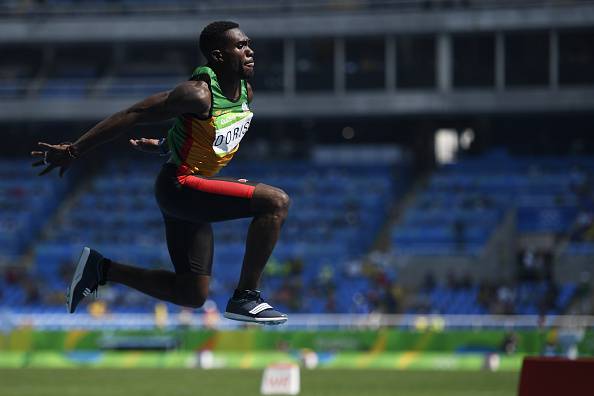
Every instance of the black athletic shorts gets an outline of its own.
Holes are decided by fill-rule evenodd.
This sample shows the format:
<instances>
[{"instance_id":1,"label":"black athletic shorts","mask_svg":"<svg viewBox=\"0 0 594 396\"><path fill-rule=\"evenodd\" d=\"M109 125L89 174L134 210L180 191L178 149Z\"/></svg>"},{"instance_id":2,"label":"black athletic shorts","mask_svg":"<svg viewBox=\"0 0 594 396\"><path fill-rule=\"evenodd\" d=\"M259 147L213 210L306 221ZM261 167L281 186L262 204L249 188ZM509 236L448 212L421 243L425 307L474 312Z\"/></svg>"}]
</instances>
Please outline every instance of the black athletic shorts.
<instances>
[{"instance_id":1,"label":"black athletic shorts","mask_svg":"<svg viewBox=\"0 0 594 396\"><path fill-rule=\"evenodd\" d=\"M178 174L177 166L173 164L164 164L155 182L155 194L157 202L163 214L165 222L168 247L176 272L181 273L191 272L203 275L211 275L213 248L213 240L211 222L222 221L255 216L250 206L255 187L259 183L250 182L244 179L237 179L222 177L208 177L197 175L189 175Z\"/></svg>"}]
</instances>

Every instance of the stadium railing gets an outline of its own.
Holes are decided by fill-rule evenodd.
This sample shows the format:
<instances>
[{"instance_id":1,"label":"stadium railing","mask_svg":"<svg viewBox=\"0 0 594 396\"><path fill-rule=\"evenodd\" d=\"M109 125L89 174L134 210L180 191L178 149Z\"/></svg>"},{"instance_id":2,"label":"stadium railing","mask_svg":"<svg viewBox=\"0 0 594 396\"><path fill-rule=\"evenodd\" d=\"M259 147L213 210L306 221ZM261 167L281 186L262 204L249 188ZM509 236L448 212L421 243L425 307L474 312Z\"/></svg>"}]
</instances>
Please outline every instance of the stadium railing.
<instances>
[{"instance_id":1,"label":"stadium railing","mask_svg":"<svg viewBox=\"0 0 594 396\"><path fill-rule=\"evenodd\" d=\"M594 316L575 316L565 315L561 316L517 315L400 315L378 314L292 314L287 324L279 327L264 327L269 330L322 329L367 329L390 328L440 331L446 329L504 329L508 330L538 328L573 328L577 329L594 328ZM182 315L169 315L162 325L158 325L156 316L152 313L107 314L100 316L94 316L90 314L44 314L14 313L0 312L1 329L5 331L24 327L45 330L95 329L99 330L152 329L161 327L166 329L187 328L214 328L224 330L244 327L244 323L223 319L212 321L212 317L206 322L206 314Z\"/></svg>"},{"instance_id":2,"label":"stadium railing","mask_svg":"<svg viewBox=\"0 0 594 396\"><path fill-rule=\"evenodd\" d=\"M236 0L222 2L198 2L187 0L176 0L172 1L156 0L143 1L135 0L123 0L106 2L99 0L89 0L80 2L72 0L53 0L42 3L24 3L20 1L5 1L0 4L0 14L7 15L37 14L46 15L79 14L91 15L96 14L131 14L183 13L218 14L222 12L260 14L282 13L297 14L307 12L347 12L384 11L388 10L402 12L450 10L466 10L541 7L564 7L594 4L593 0L426 0L362 0L347 2L336 0L317 0L283 1L273 2L265 0L254 0L247 2Z\"/></svg>"}]
</instances>

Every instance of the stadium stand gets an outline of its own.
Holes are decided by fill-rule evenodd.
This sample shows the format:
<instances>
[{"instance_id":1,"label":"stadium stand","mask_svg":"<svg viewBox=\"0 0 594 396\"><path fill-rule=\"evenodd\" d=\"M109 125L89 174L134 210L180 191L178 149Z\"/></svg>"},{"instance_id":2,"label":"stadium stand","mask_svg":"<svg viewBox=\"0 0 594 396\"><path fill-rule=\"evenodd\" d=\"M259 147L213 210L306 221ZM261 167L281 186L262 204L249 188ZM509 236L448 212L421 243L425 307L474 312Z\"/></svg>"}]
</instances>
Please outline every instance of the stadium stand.
<instances>
[{"instance_id":1,"label":"stadium stand","mask_svg":"<svg viewBox=\"0 0 594 396\"><path fill-rule=\"evenodd\" d=\"M3 49L3 56L0 62L0 98L10 98L23 97L27 94L27 90L29 86L38 72L42 59L42 54L40 50L8 47Z\"/></svg>"},{"instance_id":2,"label":"stadium stand","mask_svg":"<svg viewBox=\"0 0 594 396\"><path fill-rule=\"evenodd\" d=\"M31 168L29 159L13 160L3 158L0 163L0 261L6 262L16 260L38 236L44 223L54 214L67 189L67 183L56 184L49 180L37 179L35 171Z\"/></svg>"},{"instance_id":3,"label":"stadium stand","mask_svg":"<svg viewBox=\"0 0 594 396\"><path fill-rule=\"evenodd\" d=\"M350 310L353 292L365 291L370 285L366 278L337 282L342 263L361 257L369 250L385 218L396 191L389 166L322 166L300 161L275 163L234 163L233 174L240 174L281 187L291 195L293 204L281 240L276 248L263 285L263 292L277 296L279 300L292 305L292 310L343 312ZM160 165L159 159L145 162L125 161L112 161L91 182L80 189L64 211L52 224L46 239L36 245L33 275L44 280L45 301L32 299L51 309L62 309L61 295L73 261L83 245L90 245L113 259L149 268L170 268L161 217L153 197L153 179ZM223 306L238 277L240 270L249 219L215 224L215 257L211 295L219 307ZM101 288L101 296L114 311L151 310L155 301L123 287ZM11 290L5 294L5 303L17 303L25 310L35 309L34 304L27 304L26 292ZM283 289L304 299L297 304L292 299L282 295Z\"/></svg>"},{"instance_id":4,"label":"stadium stand","mask_svg":"<svg viewBox=\"0 0 594 396\"><path fill-rule=\"evenodd\" d=\"M516 226L519 233L547 233L561 235L569 233L579 214L584 212L579 221L588 223L587 213L591 213L593 209L592 195L586 191L594 168L594 161L587 157L570 159L549 157L530 158L512 156L503 151L496 151L471 159L464 159L457 163L443 167L432 176L428 184L405 214L403 221L394 228L392 238L396 253L408 255L425 255L479 254L507 212L513 210L516 214ZM580 227L576 225L576 234L585 235L587 231L577 232Z\"/></svg>"},{"instance_id":5,"label":"stadium stand","mask_svg":"<svg viewBox=\"0 0 594 396\"><path fill-rule=\"evenodd\" d=\"M504 150L496 150L484 155L463 159L455 164L447 165L436 171L404 214L403 220L395 225L392 231L392 242L396 257L421 256L480 255L507 213L514 215L514 227L518 235L549 235L559 243L550 250L557 249L567 255L584 253L592 248L594 241L589 237L594 201L591 189L591 176L594 170L594 162L591 157L531 157L510 155ZM556 284L546 259L542 253L528 251L521 255L518 273L513 285L494 280L477 282L464 275L459 280L454 273L450 274L447 284L438 284L432 279L426 280L410 309L410 313L471 314L493 313L510 314L558 314L567 309L576 291L576 283ZM539 267L538 273L528 273L525 267Z\"/></svg>"},{"instance_id":6,"label":"stadium stand","mask_svg":"<svg viewBox=\"0 0 594 396\"><path fill-rule=\"evenodd\" d=\"M248 4L239 0L231 0L224 3L212 2L201 2L197 3L190 0L176 0L172 1L156 0L145 1L131 0L88 0L81 2L74 0L50 0L42 2L24 2L16 0L10 0L0 3L0 12L12 15L25 13L58 15L63 14L119 14L123 13L142 14L185 12L201 13L229 12L254 14L261 13L274 13L331 12L374 11L380 9L386 9L391 11L404 12L469 9L473 10L511 8L518 6L518 0L362 0L346 5L336 0L306 0L272 3L265 0L252 1ZM524 7L556 6L573 6L581 4L588 4L590 0L531 0L522 2Z\"/></svg>"},{"instance_id":7,"label":"stadium stand","mask_svg":"<svg viewBox=\"0 0 594 396\"><path fill-rule=\"evenodd\" d=\"M478 136L518 133L518 139L536 146L535 131L542 127L544 137L566 132L568 139L554 137L552 145L585 136L592 104L592 27L587 13L579 12L590 0L532 0L528 2L489 0L365 0L345 5L333 0L224 2L105 0L56 0L41 2L6 1L0 4L1 16L40 16L39 24L5 25L0 68L0 110L9 129L26 132L50 140L62 138L64 131L34 124L57 120L67 123L81 122L80 130L104 117L114 103L121 107L187 79L192 67L200 63L196 39L200 23L182 24L170 30L149 31L144 14L162 17L170 27L172 16L184 21L230 12L245 16L246 25L253 29L259 72L253 82L261 101L257 103L264 139L281 135L296 146L349 141L356 152L361 142L397 144L415 150L418 171L427 172L433 157L432 137L442 123L474 128ZM514 236L550 235L553 267L569 261L586 263L594 254L594 206L592 202L592 157L546 157L544 146L536 157L513 156L501 151L470 157L435 170L396 223L384 235L383 224L391 225L387 208L400 204L401 191L409 186L386 166L324 166L306 161L278 161L271 166L255 163L234 163L231 171L284 188L294 201L280 241L267 268L262 291L289 312L402 312L472 314L495 313L563 313L578 292L577 277L559 282L555 274L542 277L520 273L509 283L493 279L470 279L464 274L427 282L416 289L401 284L401 267L410 257L482 260L507 219L512 218ZM2 160L0 246L5 265L1 282L0 306L28 311L61 311L64 288L79 250L86 243L122 261L153 268L170 268L160 217L152 196L152 183L160 161L113 161L81 187L21 174L30 167L26 160ZM247 220L215 225L216 245L212 296L221 309L240 269ZM108 287L99 291L110 310L144 311L153 309L154 301L124 287ZM302 31L299 23L289 24L278 15L297 17L311 13L312 22L331 15L334 30ZM51 20L70 17L88 16L90 28L73 37L67 24ZM519 263L539 261L541 253L509 245ZM385 235L394 250L384 255L372 250L373 242ZM548 126L550 112L557 126L572 121L562 132ZM352 24L350 13L359 13L367 19ZM261 28L261 15L266 15L271 30ZM407 22L397 27L391 17L407 18ZM517 18L508 18L502 9L513 9ZM381 13L388 16L388 25L377 22ZM490 56L475 60L479 48ZM591 152L591 143L585 138L582 147ZM460 80L459 76L475 76L477 81ZM517 138L508 136L505 144L514 145ZM20 265L31 256L32 266ZM467 121L475 116L489 121ZM49 37L35 36L38 29ZM118 18L131 17L121 25Z\"/></svg>"},{"instance_id":8,"label":"stadium stand","mask_svg":"<svg viewBox=\"0 0 594 396\"><path fill-rule=\"evenodd\" d=\"M231 171L284 188L292 198L292 207L280 240L266 270L262 290L289 312L342 312L346 313L393 312L457 314L512 313L520 314L561 313L569 306L578 286L574 283L558 284L552 278L519 276L515 284L450 276L447 282L435 282L430 275L417 290L404 290L399 283L396 263L401 255L475 255L479 253L507 211L516 211L519 233L543 232L556 234L571 241L566 249L573 252L572 241L583 234L579 214L591 209L591 196L583 192L594 163L588 158L571 159L514 157L502 152L494 152L437 169L425 189L420 191L392 231L395 254L384 256L369 253L387 218L389 206L399 202L407 177L394 178L394 168L387 166L324 166L306 161L282 161L277 163L237 162ZM62 296L73 262L82 246L89 245L118 260L149 268L170 268L160 213L153 198L152 185L160 160L113 160L87 183L79 187L47 228L48 232L36 244L33 267L28 270L12 268L4 273L2 306L18 306L21 311L62 311ZM8 187L3 201L5 210L13 212L29 204L40 209L28 212L29 219L8 224L12 216L4 216L4 228L21 227L18 233L4 232L3 243L14 254L21 254L39 232L40 227L55 214L57 201L23 200L31 190L59 185L40 178L30 185L2 180ZM215 258L211 296L219 307L224 305L240 271L248 220L215 224ZM113 312L142 312L153 309L154 301L134 291L118 286L101 288L100 297ZM3 162L3 175L16 174L15 169L23 166L22 161ZM462 219L467 226L462 238L457 234L456 219ZM29 240L10 238L6 235L30 236ZM563 177L574 169L574 178Z\"/></svg>"}]
</instances>

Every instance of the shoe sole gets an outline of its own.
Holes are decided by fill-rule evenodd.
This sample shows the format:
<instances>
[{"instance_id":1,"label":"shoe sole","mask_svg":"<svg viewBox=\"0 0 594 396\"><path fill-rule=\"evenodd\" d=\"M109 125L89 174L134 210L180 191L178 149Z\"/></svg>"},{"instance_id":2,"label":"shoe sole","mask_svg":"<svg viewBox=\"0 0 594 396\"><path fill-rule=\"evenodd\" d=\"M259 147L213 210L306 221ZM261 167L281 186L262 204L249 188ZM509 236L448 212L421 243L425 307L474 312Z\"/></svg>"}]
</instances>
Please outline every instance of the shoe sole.
<instances>
[{"instance_id":1,"label":"shoe sole","mask_svg":"<svg viewBox=\"0 0 594 396\"><path fill-rule=\"evenodd\" d=\"M257 318L228 312L224 312L223 316L228 319L239 321L255 323L269 325L275 325L282 324L286 322L288 318L286 317L259 318Z\"/></svg>"},{"instance_id":2,"label":"shoe sole","mask_svg":"<svg viewBox=\"0 0 594 396\"><path fill-rule=\"evenodd\" d=\"M74 313L74 310L72 308L72 293L82 277L83 272L87 262L90 255L90 247L84 247L81 253L81 255L77 264L73 278L67 292L67 309L70 314Z\"/></svg>"}]
</instances>

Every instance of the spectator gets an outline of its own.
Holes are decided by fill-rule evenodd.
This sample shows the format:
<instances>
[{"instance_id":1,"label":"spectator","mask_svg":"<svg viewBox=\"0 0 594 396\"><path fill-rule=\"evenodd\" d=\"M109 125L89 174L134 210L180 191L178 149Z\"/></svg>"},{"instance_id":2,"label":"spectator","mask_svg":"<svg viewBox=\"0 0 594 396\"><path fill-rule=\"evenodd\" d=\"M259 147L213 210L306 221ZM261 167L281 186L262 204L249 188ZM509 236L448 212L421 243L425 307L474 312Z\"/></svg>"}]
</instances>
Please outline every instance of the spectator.
<instances>
[{"instance_id":1,"label":"spectator","mask_svg":"<svg viewBox=\"0 0 594 396\"><path fill-rule=\"evenodd\" d=\"M515 292L510 286L506 285L501 285L497 290L497 314L501 314L510 315L514 313L514 308Z\"/></svg>"},{"instance_id":2,"label":"spectator","mask_svg":"<svg viewBox=\"0 0 594 396\"><path fill-rule=\"evenodd\" d=\"M24 305L36 305L41 303L41 297L39 285L37 283L33 278L25 277L22 281L21 285L22 285L24 292Z\"/></svg>"},{"instance_id":3,"label":"spectator","mask_svg":"<svg viewBox=\"0 0 594 396\"><path fill-rule=\"evenodd\" d=\"M453 237L454 235L455 248L458 253L463 253L466 248L465 244L466 238L466 224L462 218L456 218L453 223Z\"/></svg>"},{"instance_id":4,"label":"spectator","mask_svg":"<svg viewBox=\"0 0 594 396\"><path fill-rule=\"evenodd\" d=\"M501 351L508 355L510 355L516 352L517 348L518 341L518 337L516 333L512 332L509 332L505 334L501 347Z\"/></svg>"},{"instance_id":5,"label":"spectator","mask_svg":"<svg viewBox=\"0 0 594 396\"><path fill-rule=\"evenodd\" d=\"M556 310L557 306L557 300L559 292L558 285L553 281L549 281L551 282L547 282L545 293L541 301L540 306L540 314L545 316L548 312Z\"/></svg>"},{"instance_id":6,"label":"spectator","mask_svg":"<svg viewBox=\"0 0 594 396\"><path fill-rule=\"evenodd\" d=\"M436 286L436 282L434 274L429 271L425 274L421 288L421 291L427 293L431 292Z\"/></svg>"}]
</instances>

